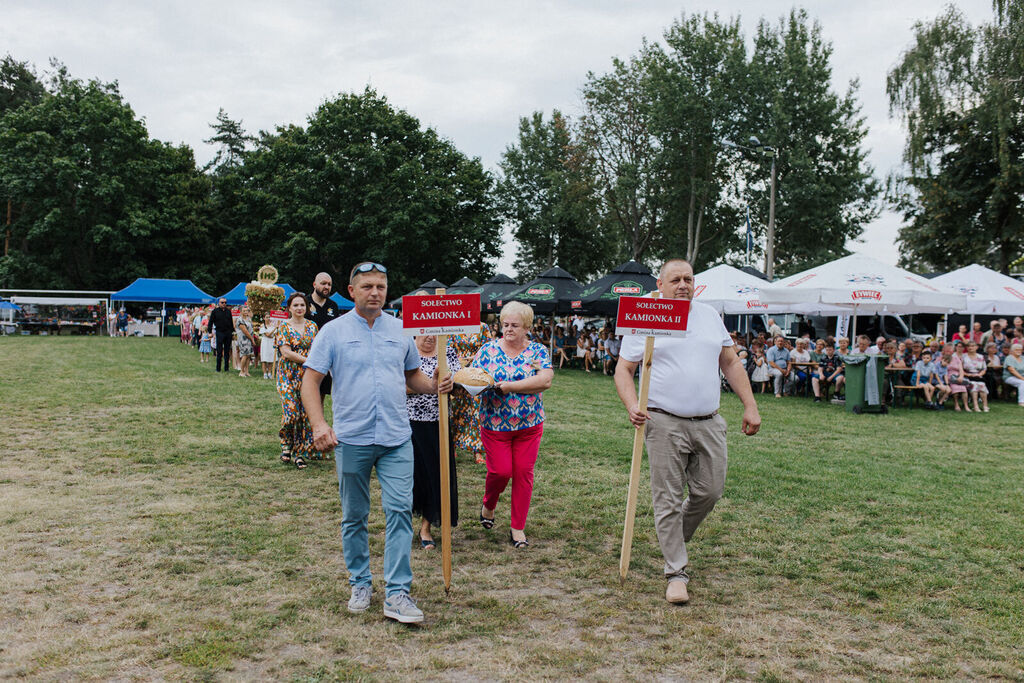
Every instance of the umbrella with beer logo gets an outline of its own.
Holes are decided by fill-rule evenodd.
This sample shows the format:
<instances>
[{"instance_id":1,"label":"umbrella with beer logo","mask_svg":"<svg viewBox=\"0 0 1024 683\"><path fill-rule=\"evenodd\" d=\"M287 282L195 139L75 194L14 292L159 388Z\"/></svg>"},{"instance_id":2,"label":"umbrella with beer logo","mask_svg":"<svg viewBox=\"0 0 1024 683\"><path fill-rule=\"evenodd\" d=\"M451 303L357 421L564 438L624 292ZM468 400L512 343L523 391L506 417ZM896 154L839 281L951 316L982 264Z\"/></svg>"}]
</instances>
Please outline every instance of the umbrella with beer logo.
<instances>
[{"instance_id":1,"label":"umbrella with beer logo","mask_svg":"<svg viewBox=\"0 0 1024 683\"><path fill-rule=\"evenodd\" d=\"M593 315L616 316L619 296L642 296L656 289L656 279L648 268L642 264L632 260L619 265L610 272L584 288L580 295L579 312Z\"/></svg>"},{"instance_id":2,"label":"umbrella with beer logo","mask_svg":"<svg viewBox=\"0 0 1024 683\"><path fill-rule=\"evenodd\" d=\"M542 273L539 277L506 295L504 301L519 301L530 305L537 314L546 315L556 314L560 315L569 314L580 309L583 286L570 274L558 266Z\"/></svg>"}]
</instances>

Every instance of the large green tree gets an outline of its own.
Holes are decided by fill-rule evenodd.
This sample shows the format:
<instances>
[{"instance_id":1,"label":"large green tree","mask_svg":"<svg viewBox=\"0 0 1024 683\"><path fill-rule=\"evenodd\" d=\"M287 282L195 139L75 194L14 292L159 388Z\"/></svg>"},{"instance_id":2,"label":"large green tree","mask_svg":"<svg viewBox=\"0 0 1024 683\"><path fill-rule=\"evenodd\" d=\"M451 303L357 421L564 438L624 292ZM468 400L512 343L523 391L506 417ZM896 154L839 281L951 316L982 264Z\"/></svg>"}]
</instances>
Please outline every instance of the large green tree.
<instances>
[{"instance_id":1,"label":"large green tree","mask_svg":"<svg viewBox=\"0 0 1024 683\"><path fill-rule=\"evenodd\" d=\"M664 44L653 44L647 50L648 86L652 93L652 128L660 142L660 163L666 174L664 189L666 210L662 248L667 255L683 255L697 269L741 248L743 240L736 228L742 220L734 169L735 154L723 146L723 141L740 137L747 83L747 68L744 41L738 20L723 22L716 17L694 16L680 18L664 34Z\"/></svg>"},{"instance_id":2,"label":"large green tree","mask_svg":"<svg viewBox=\"0 0 1024 683\"><path fill-rule=\"evenodd\" d=\"M452 281L466 275L476 278L488 277L500 248L500 222L494 207L493 180L476 158L468 158L432 129L423 127L414 116L393 107L372 89L358 94L344 94L318 107L305 126L280 127L274 133L263 133L240 167L246 182L240 193L236 229L235 252L254 269L267 261L280 267L283 278L300 287L321 270L332 273L340 284L346 282L349 269L361 259L377 260L389 267L391 293L401 293L430 278Z\"/></svg>"},{"instance_id":3,"label":"large green tree","mask_svg":"<svg viewBox=\"0 0 1024 683\"><path fill-rule=\"evenodd\" d=\"M0 283L6 286L100 289L120 288L137 276L189 276L191 256L203 253L207 243L203 212L210 185L196 168L191 149L150 140L144 125L123 100L115 84L75 80L62 68L57 69L44 95L5 112L0 120L0 184L21 208L11 228L10 252L0 260Z\"/></svg>"},{"instance_id":4,"label":"large green tree","mask_svg":"<svg viewBox=\"0 0 1024 683\"><path fill-rule=\"evenodd\" d=\"M518 142L506 148L499 163L503 176L498 186L499 206L506 221L512 225L517 245L516 269L521 279L530 279L557 264L582 281L600 272L608 264L610 245L599 209L596 182L588 157L575 139L568 119L555 109L547 122L540 111L520 120Z\"/></svg>"},{"instance_id":5,"label":"large green tree","mask_svg":"<svg viewBox=\"0 0 1024 683\"><path fill-rule=\"evenodd\" d=\"M996 0L993 22L973 28L952 5L932 21L916 24L914 41L888 76L887 86L891 109L905 120L909 132L904 152L905 168L890 177L890 199L908 221L899 234L902 265L921 270L948 270L976 262L1007 273L1024 249L1024 26L1024 4L1018 1Z\"/></svg>"},{"instance_id":6,"label":"large green tree","mask_svg":"<svg viewBox=\"0 0 1024 683\"><path fill-rule=\"evenodd\" d=\"M745 127L765 145L777 149L777 191L774 271L784 274L820 264L847 254L846 243L862 234L863 226L878 216L880 188L866 159L867 152L863 145L867 130L856 96L858 85L854 80L841 97L832 90L831 45L822 36L821 27L802 10L794 10L776 25L762 19L757 28L750 63ZM747 167L748 188L759 190L748 194L755 225L762 235L769 218L769 161L751 158Z\"/></svg>"}]
</instances>

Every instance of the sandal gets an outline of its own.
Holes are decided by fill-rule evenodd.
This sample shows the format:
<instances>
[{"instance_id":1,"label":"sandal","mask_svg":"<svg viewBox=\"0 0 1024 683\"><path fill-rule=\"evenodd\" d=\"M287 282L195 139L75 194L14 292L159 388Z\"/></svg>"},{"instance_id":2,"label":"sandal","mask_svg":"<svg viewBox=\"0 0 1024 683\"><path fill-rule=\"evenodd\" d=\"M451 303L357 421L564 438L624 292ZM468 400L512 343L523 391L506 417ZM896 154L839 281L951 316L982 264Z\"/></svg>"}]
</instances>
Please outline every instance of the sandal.
<instances>
[{"instance_id":1,"label":"sandal","mask_svg":"<svg viewBox=\"0 0 1024 683\"><path fill-rule=\"evenodd\" d=\"M520 541L515 540L510 529L510 543L517 549L525 549L530 545L528 540L525 539Z\"/></svg>"},{"instance_id":2,"label":"sandal","mask_svg":"<svg viewBox=\"0 0 1024 683\"><path fill-rule=\"evenodd\" d=\"M294 462L297 469L302 470L306 468L307 466L306 462L304 458L300 456L296 456L294 459Z\"/></svg>"},{"instance_id":3,"label":"sandal","mask_svg":"<svg viewBox=\"0 0 1024 683\"><path fill-rule=\"evenodd\" d=\"M421 548L424 550L429 550L437 548L433 539L423 539L422 537L420 538L421 544Z\"/></svg>"},{"instance_id":4,"label":"sandal","mask_svg":"<svg viewBox=\"0 0 1024 683\"><path fill-rule=\"evenodd\" d=\"M291 453L286 451L281 453L280 459L282 463L286 463L286 464L291 462Z\"/></svg>"},{"instance_id":5,"label":"sandal","mask_svg":"<svg viewBox=\"0 0 1024 683\"><path fill-rule=\"evenodd\" d=\"M489 530L493 528L495 523L494 518L488 518L483 515L483 508L481 508L479 519L481 526L485 529Z\"/></svg>"}]
</instances>

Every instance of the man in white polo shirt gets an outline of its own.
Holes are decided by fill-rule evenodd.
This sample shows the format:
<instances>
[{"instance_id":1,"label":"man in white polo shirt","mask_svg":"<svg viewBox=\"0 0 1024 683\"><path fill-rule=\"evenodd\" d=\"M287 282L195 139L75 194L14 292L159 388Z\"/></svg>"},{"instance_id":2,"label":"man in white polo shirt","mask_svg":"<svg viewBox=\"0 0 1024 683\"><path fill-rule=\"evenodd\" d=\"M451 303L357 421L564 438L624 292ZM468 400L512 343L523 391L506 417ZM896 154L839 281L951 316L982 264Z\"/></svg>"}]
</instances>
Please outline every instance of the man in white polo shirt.
<instances>
[{"instance_id":1,"label":"man in white polo shirt","mask_svg":"<svg viewBox=\"0 0 1024 683\"><path fill-rule=\"evenodd\" d=\"M707 304L692 301L685 337L660 337L655 340L647 412L641 411L633 378L644 352L644 337L630 335L623 340L615 376L616 389L635 428L646 424L646 444L650 465L652 496L657 534L665 562L664 572L667 580L666 600L679 604L688 602L687 543L724 491L727 463L726 422L718 412L720 401L720 369L743 405L742 433L756 435L761 421L745 369L732 347L733 342L717 312ZM673 259L662 265L657 282L662 298L691 300L695 286L692 266L683 259Z\"/></svg>"}]
</instances>

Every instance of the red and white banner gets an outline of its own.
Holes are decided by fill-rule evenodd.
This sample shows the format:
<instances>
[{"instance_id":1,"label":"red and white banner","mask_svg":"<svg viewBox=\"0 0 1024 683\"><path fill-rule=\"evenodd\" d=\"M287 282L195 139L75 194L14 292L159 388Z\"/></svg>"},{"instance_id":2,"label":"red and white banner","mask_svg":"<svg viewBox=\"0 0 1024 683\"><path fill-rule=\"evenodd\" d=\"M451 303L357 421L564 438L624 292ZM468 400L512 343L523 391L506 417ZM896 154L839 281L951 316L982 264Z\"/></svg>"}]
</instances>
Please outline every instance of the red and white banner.
<instances>
[{"instance_id":1,"label":"red and white banner","mask_svg":"<svg viewBox=\"0 0 1024 683\"><path fill-rule=\"evenodd\" d=\"M412 296L402 296L402 319L405 334L410 336L425 335L476 334L480 328L481 301L480 294L455 294Z\"/></svg>"},{"instance_id":2,"label":"red and white banner","mask_svg":"<svg viewBox=\"0 0 1024 683\"><path fill-rule=\"evenodd\" d=\"M231 314L233 318L237 318L240 317L240 310L236 308L237 309L232 309Z\"/></svg>"},{"instance_id":3,"label":"red and white banner","mask_svg":"<svg viewBox=\"0 0 1024 683\"><path fill-rule=\"evenodd\" d=\"M619 298L616 328L616 335L633 335L663 337L682 337L686 335L690 301L685 299L655 299L647 297L628 297L624 296Z\"/></svg>"},{"instance_id":4,"label":"red and white banner","mask_svg":"<svg viewBox=\"0 0 1024 683\"><path fill-rule=\"evenodd\" d=\"M281 310L273 310L268 312L266 317L271 319L286 320L290 317L287 311Z\"/></svg>"}]
</instances>

